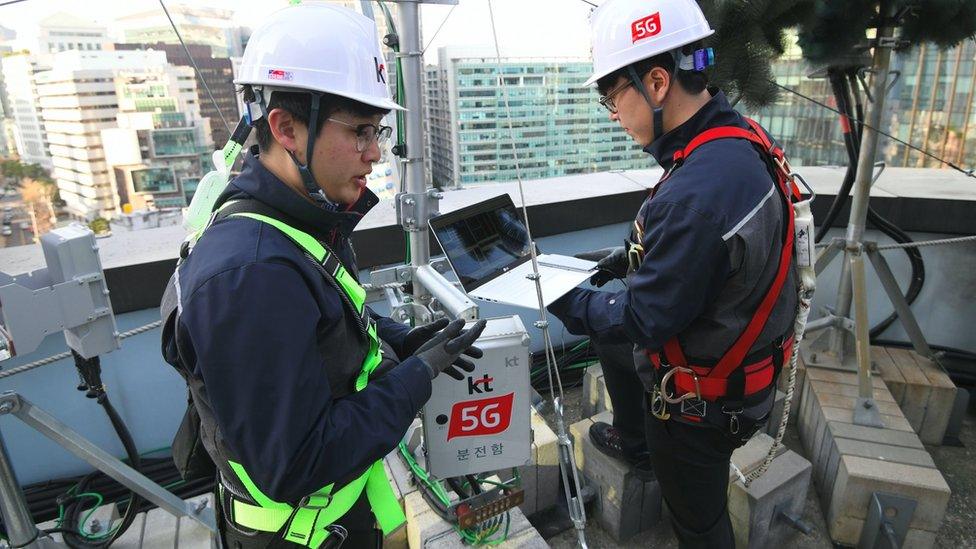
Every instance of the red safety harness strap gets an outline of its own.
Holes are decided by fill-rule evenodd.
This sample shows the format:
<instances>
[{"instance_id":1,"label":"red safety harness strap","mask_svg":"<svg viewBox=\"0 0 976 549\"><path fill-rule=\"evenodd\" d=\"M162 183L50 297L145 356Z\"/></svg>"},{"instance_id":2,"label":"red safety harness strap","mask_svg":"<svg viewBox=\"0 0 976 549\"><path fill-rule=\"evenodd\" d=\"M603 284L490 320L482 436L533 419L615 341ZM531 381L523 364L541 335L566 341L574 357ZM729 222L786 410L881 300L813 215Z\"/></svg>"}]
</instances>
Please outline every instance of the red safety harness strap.
<instances>
[{"instance_id":1,"label":"red safety harness strap","mask_svg":"<svg viewBox=\"0 0 976 549\"><path fill-rule=\"evenodd\" d=\"M739 367L743 367L745 377L742 397L762 391L771 384L775 373L772 358L767 358L755 364L742 366L743 361L763 330L780 295L788 275L793 253L794 219L791 197L799 197L799 192L789 175L788 168L782 149L774 145L759 125L750 119L746 118L753 131L736 127L720 127L709 129L692 139L685 148L673 154L675 163L681 163L700 146L711 141L728 138L745 139L757 145L773 163L779 194L786 203L787 225L784 232L783 244L776 275L759 306L747 326L732 346L713 367L708 368L689 365L677 337L673 337L664 344L663 354L668 366L690 369L696 374L681 371L675 372L673 377L677 394L700 391L699 398L714 400L728 395L729 376ZM656 353L647 353L656 370L662 367L661 357ZM791 351L791 343L785 347Z\"/></svg>"}]
</instances>

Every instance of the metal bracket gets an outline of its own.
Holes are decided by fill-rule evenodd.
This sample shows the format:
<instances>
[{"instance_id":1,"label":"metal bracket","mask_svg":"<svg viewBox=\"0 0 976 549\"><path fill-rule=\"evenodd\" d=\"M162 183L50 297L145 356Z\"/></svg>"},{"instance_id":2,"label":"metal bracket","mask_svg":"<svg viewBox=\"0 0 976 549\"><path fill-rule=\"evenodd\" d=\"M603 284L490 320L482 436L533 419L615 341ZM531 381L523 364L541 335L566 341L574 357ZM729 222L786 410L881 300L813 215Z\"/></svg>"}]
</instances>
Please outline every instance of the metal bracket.
<instances>
[{"instance_id":1,"label":"metal bracket","mask_svg":"<svg viewBox=\"0 0 976 549\"><path fill-rule=\"evenodd\" d=\"M411 265L399 265L397 266L374 270L370 272L370 279L373 287L381 287L390 284L404 284L412 282L413 276Z\"/></svg>"},{"instance_id":2,"label":"metal bracket","mask_svg":"<svg viewBox=\"0 0 976 549\"><path fill-rule=\"evenodd\" d=\"M395 198L396 216L398 222L407 232L419 232L427 230L427 222L429 218L439 215L439 201L444 195L436 189L430 189L423 193L398 193Z\"/></svg>"},{"instance_id":3,"label":"metal bracket","mask_svg":"<svg viewBox=\"0 0 976 549\"><path fill-rule=\"evenodd\" d=\"M868 512L857 547L861 549L885 549L890 548L897 549L903 547L914 512L917 506L916 500L897 495L874 492L869 503Z\"/></svg>"},{"instance_id":4,"label":"metal bracket","mask_svg":"<svg viewBox=\"0 0 976 549\"><path fill-rule=\"evenodd\" d=\"M213 509L203 508L182 500L80 435L66 425L13 391L0 392L0 414L12 414L32 428L115 480L176 517L187 517L199 523L213 533L217 533L216 519ZM29 544L33 547L54 546L52 540L38 538L37 529L26 507L23 495L12 470L3 440L0 435L0 510L8 521L7 528L13 541ZM38 539L39 545L34 545L33 539Z\"/></svg>"},{"instance_id":5,"label":"metal bracket","mask_svg":"<svg viewBox=\"0 0 976 549\"><path fill-rule=\"evenodd\" d=\"M884 424L877 406L873 398L857 397L853 412L853 424L878 428L884 428Z\"/></svg>"},{"instance_id":6,"label":"metal bracket","mask_svg":"<svg viewBox=\"0 0 976 549\"><path fill-rule=\"evenodd\" d=\"M812 533L813 527L808 523L802 519L802 515L795 514L790 510L793 506L793 499L791 498L777 504L773 509L771 521L771 527L777 520L781 521L787 525L808 536Z\"/></svg>"}]
</instances>

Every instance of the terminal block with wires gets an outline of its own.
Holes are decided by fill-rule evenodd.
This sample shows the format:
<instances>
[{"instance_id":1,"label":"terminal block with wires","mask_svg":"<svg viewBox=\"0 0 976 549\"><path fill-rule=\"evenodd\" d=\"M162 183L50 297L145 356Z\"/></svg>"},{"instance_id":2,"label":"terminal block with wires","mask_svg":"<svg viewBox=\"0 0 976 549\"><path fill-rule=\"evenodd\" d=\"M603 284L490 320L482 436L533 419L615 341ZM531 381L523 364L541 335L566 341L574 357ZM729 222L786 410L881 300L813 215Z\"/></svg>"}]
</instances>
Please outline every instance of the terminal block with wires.
<instances>
[{"instance_id":1,"label":"terminal block with wires","mask_svg":"<svg viewBox=\"0 0 976 549\"><path fill-rule=\"evenodd\" d=\"M524 493L517 468L511 468L506 480L502 480L498 474L491 472L440 479L432 475L421 465L422 457L418 459L415 452L423 452L419 445L413 449L405 441L399 447L401 457L409 468L424 499L435 513L453 526L461 540L470 545L493 545L506 541L511 523L510 510L522 504L524 500Z\"/></svg>"}]
</instances>

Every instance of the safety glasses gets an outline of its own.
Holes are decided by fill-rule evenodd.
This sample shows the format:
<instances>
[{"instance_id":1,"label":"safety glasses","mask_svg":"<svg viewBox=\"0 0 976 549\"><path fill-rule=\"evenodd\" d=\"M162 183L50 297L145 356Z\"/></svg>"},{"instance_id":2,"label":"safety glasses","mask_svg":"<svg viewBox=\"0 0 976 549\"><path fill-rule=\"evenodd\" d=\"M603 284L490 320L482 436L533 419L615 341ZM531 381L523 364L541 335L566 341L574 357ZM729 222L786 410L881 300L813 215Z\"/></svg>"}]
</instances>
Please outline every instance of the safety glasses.
<instances>
[{"instance_id":1,"label":"safety glasses","mask_svg":"<svg viewBox=\"0 0 976 549\"><path fill-rule=\"evenodd\" d=\"M615 88L599 99L599 103L611 113L614 114L618 111L615 102L614 97L629 86L633 84L633 82L628 80L628 81Z\"/></svg>"},{"instance_id":2,"label":"safety glasses","mask_svg":"<svg viewBox=\"0 0 976 549\"><path fill-rule=\"evenodd\" d=\"M346 126L355 130L357 141L357 151L361 153L365 151L373 142L377 142L381 147L388 141L392 133L392 128L388 126L377 125L368 123L355 125L344 121L332 118L326 120Z\"/></svg>"}]
</instances>

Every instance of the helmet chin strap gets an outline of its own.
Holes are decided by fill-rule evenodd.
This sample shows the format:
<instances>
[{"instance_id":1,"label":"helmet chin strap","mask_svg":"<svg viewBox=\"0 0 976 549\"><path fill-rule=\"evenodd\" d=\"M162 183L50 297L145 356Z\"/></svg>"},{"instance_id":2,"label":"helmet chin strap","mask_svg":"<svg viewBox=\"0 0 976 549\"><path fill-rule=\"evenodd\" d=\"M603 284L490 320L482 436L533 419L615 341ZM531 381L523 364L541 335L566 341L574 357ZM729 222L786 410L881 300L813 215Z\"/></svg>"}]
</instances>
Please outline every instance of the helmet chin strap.
<instances>
[{"instance_id":1,"label":"helmet chin strap","mask_svg":"<svg viewBox=\"0 0 976 549\"><path fill-rule=\"evenodd\" d=\"M318 121L318 115L320 110L322 93L310 92L310 115L308 127L308 135L306 151L306 165L301 164L293 152L286 149L286 151L298 169L304 188L314 202L327 209L337 210L339 205L329 200L316 182L309 161L313 156L314 146L319 132ZM261 88L253 88L252 92L255 98L253 103L259 112L255 115L248 104L248 113L251 124L260 117L267 119L267 101Z\"/></svg>"},{"instance_id":2,"label":"helmet chin strap","mask_svg":"<svg viewBox=\"0 0 976 549\"><path fill-rule=\"evenodd\" d=\"M632 64L628 68L629 75L634 85L644 98L647 103L652 109L653 127L652 143L664 134L663 125L663 101L661 106L655 107L645 86Z\"/></svg>"},{"instance_id":3,"label":"helmet chin strap","mask_svg":"<svg viewBox=\"0 0 976 549\"><path fill-rule=\"evenodd\" d=\"M334 210L338 208L338 204L330 201L315 180L311 166L311 160L313 156L314 147L319 131L318 121L322 94L315 92L309 92L310 98L310 105L306 154L306 161L304 165L299 162L293 151L287 151L299 171L305 190L316 203L327 209Z\"/></svg>"}]
</instances>

